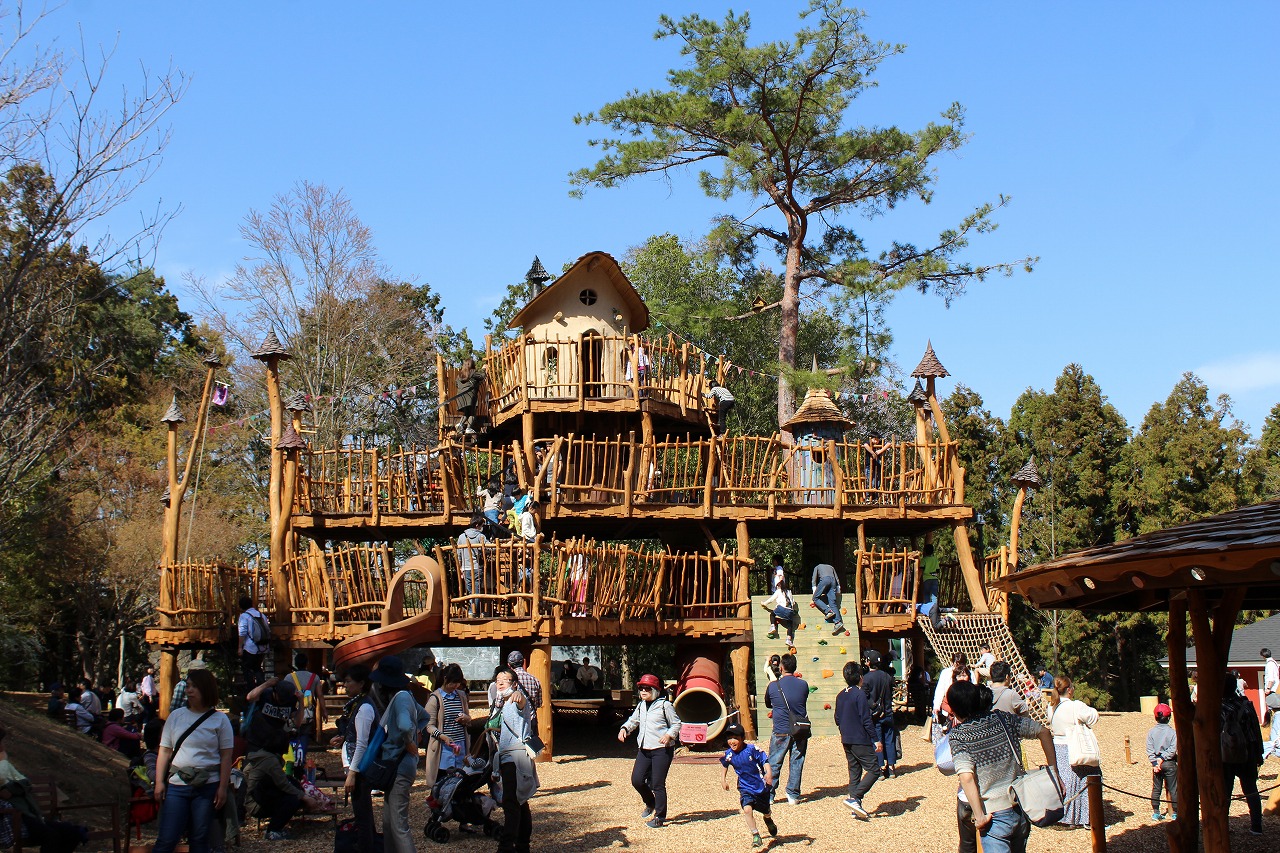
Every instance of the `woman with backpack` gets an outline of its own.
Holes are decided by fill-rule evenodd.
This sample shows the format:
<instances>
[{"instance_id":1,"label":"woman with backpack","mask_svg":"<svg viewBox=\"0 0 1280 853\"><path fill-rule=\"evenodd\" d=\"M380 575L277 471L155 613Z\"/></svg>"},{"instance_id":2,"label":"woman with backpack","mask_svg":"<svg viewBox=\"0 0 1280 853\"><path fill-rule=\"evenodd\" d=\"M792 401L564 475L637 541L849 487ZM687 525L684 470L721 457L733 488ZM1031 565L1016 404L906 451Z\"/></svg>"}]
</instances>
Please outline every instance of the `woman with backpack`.
<instances>
[{"instance_id":1,"label":"woman with backpack","mask_svg":"<svg viewBox=\"0 0 1280 853\"><path fill-rule=\"evenodd\" d=\"M155 853L172 853L184 835L188 837L190 853L207 853L210 848L209 838L215 812L223 807L229 796L234 734L230 720L215 708L219 698L216 680L208 669L192 669L187 676L187 707L173 710L164 725L156 766L154 796L161 805Z\"/></svg>"},{"instance_id":2,"label":"woman with backpack","mask_svg":"<svg viewBox=\"0 0 1280 853\"><path fill-rule=\"evenodd\" d=\"M360 768L364 763L364 756L374 738L375 728L380 727L385 730L385 740L373 760L393 760L399 755L394 781L386 793L383 814L384 849L391 853L417 853L409 823L409 795L416 773L419 753L418 738L427 721L426 712L416 701L409 689L410 680L399 657L387 656L380 660L370 678L372 682L368 703L360 708L356 716L356 744L351 761L351 768ZM344 789L360 794L364 785L372 786L362 773L357 771L355 780L349 772ZM367 848L362 837L361 851L373 850L371 838Z\"/></svg>"},{"instance_id":3,"label":"woman with backpack","mask_svg":"<svg viewBox=\"0 0 1280 853\"><path fill-rule=\"evenodd\" d=\"M1083 702L1075 699L1072 679L1060 674L1054 680L1056 699L1049 707L1049 719L1063 789L1062 798L1065 805L1065 813L1060 823L1064 825L1089 826L1090 813L1085 777L1100 774L1098 766L1081 764L1072 765L1069 742L1074 727L1079 725L1091 730L1098 720L1098 712Z\"/></svg>"},{"instance_id":4,"label":"woman with backpack","mask_svg":"<svg viewBox=\"0 0 1280 853\"><path fill-rule=\"evenodd\" d=\"M681 723L672 703L662 696L662 683L654 674L643 674L637 683L638 702L632 714L619 731L618 740L624 743L632 732L636 732L638 751L632 774L632 785L640 795L645 805L640 817L652 828L660 828L664 824L667 814L666 778L677 746Z\"/></svg>"}]
</instances>

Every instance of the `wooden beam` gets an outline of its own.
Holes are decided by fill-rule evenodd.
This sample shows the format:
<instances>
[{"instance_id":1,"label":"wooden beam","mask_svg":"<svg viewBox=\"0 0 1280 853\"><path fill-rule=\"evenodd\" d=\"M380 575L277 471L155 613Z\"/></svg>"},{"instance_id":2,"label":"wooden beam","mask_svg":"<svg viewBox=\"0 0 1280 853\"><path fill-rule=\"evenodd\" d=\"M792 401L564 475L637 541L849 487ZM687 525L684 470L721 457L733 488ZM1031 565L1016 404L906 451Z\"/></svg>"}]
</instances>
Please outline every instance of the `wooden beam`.
<instances>
[{"instance_id":1,"label":"wooden beam","mask_svg":"<svg viewBox=\"0 0 1280 853\"><path fill-rule=\"evenodd\" d=\"M1196 755L1194 724L1196 706L1191 702L1186 656L1187 601L1184 595L1170 599L1167 638L1167 651L1169 659L1170 694L1175 732L1183 754L1190 758ZM1198 846L1199 824L1199 795L1196 760L1179 761L1177 772L1177 800L1174 805L1179 819L1166 828L1171 853L1196 853Z\"/></svg>"}]
</instances>

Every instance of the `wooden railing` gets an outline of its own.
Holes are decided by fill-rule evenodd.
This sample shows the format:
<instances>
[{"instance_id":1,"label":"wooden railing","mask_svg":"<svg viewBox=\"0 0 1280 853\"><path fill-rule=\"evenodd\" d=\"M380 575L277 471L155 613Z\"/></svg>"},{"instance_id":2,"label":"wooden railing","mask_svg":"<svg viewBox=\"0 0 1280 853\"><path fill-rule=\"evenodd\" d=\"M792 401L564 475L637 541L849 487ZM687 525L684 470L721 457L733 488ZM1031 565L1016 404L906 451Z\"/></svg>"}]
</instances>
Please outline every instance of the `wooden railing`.
<instances>
[{"instance_id":1,"label":"wooden railing","mask_svg":"<svg viewBox=\"0 0 1280 853\"><path fill-rule=\"evenodd\" d=\"M265 609L269 609L275 604L269 582L269 574L264 564L255 563L244 566L233 566L222 563L186 562L159 567L160 583L168 586L172 610L157 609L159 614L170 618L174 628L227 627L233 625L239 612L238 599L243 593L251 596Z\"/></svg>"},{"instance_id":2,"label":"wooden railing","mask_svg":"<svg viewBox=\"0 0 1280 853\"><path fill-rule=\"evenodd\" d=\"M931 442L923 445L910 442L873 443L869 441L844 441L834 443L834 456L843 475L844 505L944 505L956 502L953 463L956 452L956 443Z\"/></svg>"},{"instance_id":3,"label":"wooden railing","mask_svg":"<svg viewBox=\"0 0 1280 853\"><path fill-rule=\"evenodd\" d=\"M659 337L586 334L578 337L523 336L486 352L482 367L486 378L476 409L480 420L502 419L504 412L531 401L583 404L587 401L650 400L678 407L682 413L700 419L707 384L701 352L671 336ZM438 363L442 402L442 425L448 429L460 419L456 404L457 368ZM719 369L718 361L709 366L714 371Z\"/></svg>"},{"instance_id":4,"label":"wooden railing","mask_svg":"<svg viewBox=\"0 0 1280 853\"><path fill-rule=\"evenodd\" d=\"M387 594L388 580L394 572L393 556L387 545L342 545L329 551L313 550L286 562L283 566L289 581L293 605L294 622L338 626L378 622Z\"/></svg>"},{"instance_id":5,"label":"wooden railing","mask_svg":"<svg viewBox=\"0 0 1280 853\"><path fill-rule=\"evenodd\" d=\"M910 627L915 617L915 605L919 598L920 577L919 552L908 550L882 550L874 547L869 550L859 552L855 577L860 613L860 624L867 625L872 617L883 617L875 623L884 627L901 622L906 627Z\"/></svg>"},{"instance_id":6,"label":"wooden railing","mask_svg":"<svg viewBox=\"0 0 1280 853\"><path fill-rule=\"evenodd\" d=\"M1007 594L994 587L994 582L1001 579L1008 574L1008 545L1002 545L997 552L987 556L983 561L982 572L983 582L986 593L988 607L994 612L1006 614L1008 605Z\"/></svg>"},{"instance_id":7,"label":"wooden railing","mask_svg":"<svg viewBox=\"0 0 1280 853\"><path fill-rule=\"evenodd\" d=\"M536 617L591 618L623 622L661 618L679 621L749 619L749 598L737 596L752 561L728 555L676 554L638 550L625 546L578 540L544 542L540 540L530 543L510 539L476 546L456 544L436 548L437 560L444 569L449 622L501 620L510 623L533 621Z\"/></svg>"},{"instance_id":8,"label":"wooden railing","mask_svg":"<svg viewBox=\"0 0 1280 853\"><path fill-rule=\"evenodd\" d=\"M830 508L833 516L879 507L956 505L951 463L955 444L889 443L879 455L870 454L863 443L851 441L785 446L778 436L736 436L718 439L685 438L644 444L633 433L623 436L570 436L538 441L540 456L526 460L521 444L475 446L448 438L435 449L346 447L304 452L299 470L299 514L366 515L376 523L382 515L464 517L482 509L478 491L492 480L513 479L534 491L555 516L563 505L619 506L628 517L638 509L680 505L699 508L707 516L717 508L752 507L771 512L813 506Z\"/></svg>"}]
</instances>

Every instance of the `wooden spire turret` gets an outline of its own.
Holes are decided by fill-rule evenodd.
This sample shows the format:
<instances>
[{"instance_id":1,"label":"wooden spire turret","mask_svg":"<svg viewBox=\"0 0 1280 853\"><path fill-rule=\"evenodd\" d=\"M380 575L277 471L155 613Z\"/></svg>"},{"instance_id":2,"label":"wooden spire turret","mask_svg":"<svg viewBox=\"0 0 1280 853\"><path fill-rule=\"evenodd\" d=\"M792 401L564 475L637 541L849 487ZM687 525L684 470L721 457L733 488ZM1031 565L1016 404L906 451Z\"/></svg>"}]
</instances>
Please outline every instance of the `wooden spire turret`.
<instances>
[{"instance_id":1,"label":"wooden spire turret","mask_svg":"<svg viewBox=\"0 0 1280 853\"><path fill-rule=\"evenodd\" d=\"M1018 564L1019 531L1023 505L1028 491L1038 488L1041 484L1041 478L1032 456L1012 478L1012 483L1018 487L1018 492L1014 502L1011 519L1009 555L1009 571L1016 571Z\"/></svg>"},{"instance_id":2,"label":"wooden spire turret","mask_svg":"<svg viewBox=\"0 0 1280 853\"><path fill-rule=\"evenodd\" d=\"M292 508L283 506L284 453L279 447L284 431L284 411L279 378L279 363L292 357L271 328L252 357L266 364L266 385L271 421L271 452L269 492L271 578L275 594L275 623L283 625L291 622L291 597L287 575L284 569L286 554L287 517L291 514Z\"/></svg>"}]
</instances>

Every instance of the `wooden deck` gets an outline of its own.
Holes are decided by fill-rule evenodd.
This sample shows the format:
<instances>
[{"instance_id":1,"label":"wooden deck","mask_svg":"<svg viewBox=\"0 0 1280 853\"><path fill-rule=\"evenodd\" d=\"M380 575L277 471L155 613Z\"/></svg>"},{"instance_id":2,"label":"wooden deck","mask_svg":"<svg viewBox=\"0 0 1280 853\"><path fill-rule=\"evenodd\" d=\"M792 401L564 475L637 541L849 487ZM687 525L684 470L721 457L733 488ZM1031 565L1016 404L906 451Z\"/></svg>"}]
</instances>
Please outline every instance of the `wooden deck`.
<instances>
[{"instance_id":1,"label":"wooden deck","mask_svg":"<svg viewBox=\"0 0 1280 853\"><path fill-rule=\"evenodd\" d=\"M308 535L358 539L386 528L404 536L463 525L482 506L478 493L489 481L509 472L542 504L546 528L564 536L595 532L592 519L612 524L620 519L633 520L640 529L669 521L726 519L760 522L825 520L893 523L900 532L903 521L937 525L973 517L954 475L955 443L892 442L882 453L872 456L863 443L848 440L801 447L783 445L779 436L736 436L718 439L689 437L667 441L642 441L633 434L603 438L571 434L534 441L543 451L531 460L519 441L478 446L448 438L436 448L339 447L306 451L300 462L294 528Z\"/></svg>"},{"instance_id":2,"label":"wooden deck","mask_svg":"<svg viewBox=\"0 0 1280 853\"><path fill-rule=\"evenodd\" d=\"M511 540L460 550L456 544L435 549L434 556L444 576L437 579L396 574L386 545L345 545L329 551L314 550L289 561L286 567L294 609L289 624L273 623L273 635L294 643L331 643L423 614L439 594L441 637L453 642L489 642L511 637L554 636L565 641L610 638L724 638L744 635L751 630L746 576L752 562L729 555L655 552L584 540L544 542L541 537L533 543ZM273 612L275 597L266 580L269 574L263 564L244 566L180 564L161 568L161 582L172 585L175 607L164 624L147 630L147 641L163 645L210 645L234 638L238 595L256 590L264 611Z\"/></svg>"},{"instance_id":3,"label":"wooden deck","mask_svg":"<svg viewBox=\"0 0 1280 853\"><path fill-rule=\"evenodd\" d=\"M556 337L527 335L486 351L482 366L486 379L478 399L477 415L482 422L498 427L527 413L613 412L635 414L646 411L668 419L681 420L702 430L708 426L703 395L708 388L708 369L713 377L720 371L719 359L704 363L703 353L671 336L618 335L604 336L592 334L579 337ZM442 426L450 427L460 419L455 397L457 368L439 363L437 374L440 378ZM645 372L629 369L630 345L645 351L650 365Z\"/></svg>"}]
</instances>

